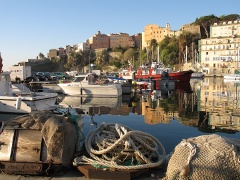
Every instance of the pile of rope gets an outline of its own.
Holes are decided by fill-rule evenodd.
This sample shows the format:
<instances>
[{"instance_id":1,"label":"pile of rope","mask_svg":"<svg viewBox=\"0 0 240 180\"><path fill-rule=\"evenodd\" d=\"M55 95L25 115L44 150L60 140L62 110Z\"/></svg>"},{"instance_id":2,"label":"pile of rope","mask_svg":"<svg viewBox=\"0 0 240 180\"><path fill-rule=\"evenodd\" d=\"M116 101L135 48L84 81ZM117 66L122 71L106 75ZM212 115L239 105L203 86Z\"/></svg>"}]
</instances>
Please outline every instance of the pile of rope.
<instances>
[{"instance_id":1,"label":"pile of rope","mask_svg":"<svg viewBox=\"0 0 240 180\"><path fill-rule=\"evenodd\" d=\"M161 165L165 159L166 153L164 148L160 142L156 138L149 134L139 131L134 131L126 126L118 124L107 124L103 123L97 128L89 133L85 140L85 146L86 150L90 157L83 156L75 158L75 164L90 164L94 166L98 166L115 169L139 169L155 167Z\"/></svg>"},{"instance_id":2,"label":"pile of rope","mask_svg":"<svg viewBox=\"0 0 240 180\"><path fill-rule=\"evenodd\" d=\"M204 179L239 179L240 175L240 141L236 139L228 138L214 134L212 135L204 135L184 140L179 144L175 148L174 153L172 154L168 164L165 180L174 180L178 179L185 180L189 179L193 180Z\"/></svg>"}]
</instances>

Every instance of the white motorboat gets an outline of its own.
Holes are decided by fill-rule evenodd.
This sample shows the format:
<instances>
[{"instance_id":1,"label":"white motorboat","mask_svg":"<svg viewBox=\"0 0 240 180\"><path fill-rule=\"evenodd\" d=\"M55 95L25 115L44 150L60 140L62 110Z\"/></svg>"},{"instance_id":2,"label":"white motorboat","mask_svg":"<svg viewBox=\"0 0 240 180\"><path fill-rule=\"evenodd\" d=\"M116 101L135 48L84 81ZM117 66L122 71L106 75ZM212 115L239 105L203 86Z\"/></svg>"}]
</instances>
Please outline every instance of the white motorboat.
<instances>
[{"instance_id":1,"label":"white motorboat","mask_svg":"<svg viewBox=\"0 0 240 180\"><path fill-rule=\"evenodd\" d=\"M1 72L0 75L0 112L3 113L9 113L24 114L39 110L50 110L56 108L56 105L55 105L58 95L57 93L31 92L25 86L25 90L23 89L19 89L19 87L15 86L12 85L10 78L10 72Z\"/></svg>"},{"instance_id":2,"label":"white motorboat","mask_svg":"<svg viewBox=\"0 0 240 180\"><path fill-rule=\"evenodd\" d=\"M240 80L240 74L227 74L225 75L224 76L224 80Z\"/></svg>"},{"instance_id":3,"label":"white motorboat","mask_svg":"<svg viewBox=\"0 0 240 180\"><path fill-rule=\"evenodd\" d=\"M92 97L117 97L122 95L122 89L121 84L117 84L109 82L109 80L105 79L101 79L94 73L90 73L88 74L83 74L76 76L75 77L73 81L69 83L61 83L57 85L61 87L61 90L62 88L64 94L71 95L87 96Z\"/></svg>"}]
</instances>

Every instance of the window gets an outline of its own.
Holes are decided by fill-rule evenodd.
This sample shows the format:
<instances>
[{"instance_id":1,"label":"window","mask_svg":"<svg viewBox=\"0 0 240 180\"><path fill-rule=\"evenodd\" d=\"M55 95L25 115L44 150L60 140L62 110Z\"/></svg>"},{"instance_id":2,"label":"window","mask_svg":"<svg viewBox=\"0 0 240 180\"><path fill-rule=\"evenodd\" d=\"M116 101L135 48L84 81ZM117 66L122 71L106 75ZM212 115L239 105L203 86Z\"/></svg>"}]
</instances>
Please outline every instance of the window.
<instances>
[{"instance_id":1,"label":"window","mask_svg":"<svg viewBox=\"0 0 240 180\"><path fill-rule=\"evenodd\" d=\"M206 52L206 55L208 55L208 52Z\"/></svg>"}]
</instances>

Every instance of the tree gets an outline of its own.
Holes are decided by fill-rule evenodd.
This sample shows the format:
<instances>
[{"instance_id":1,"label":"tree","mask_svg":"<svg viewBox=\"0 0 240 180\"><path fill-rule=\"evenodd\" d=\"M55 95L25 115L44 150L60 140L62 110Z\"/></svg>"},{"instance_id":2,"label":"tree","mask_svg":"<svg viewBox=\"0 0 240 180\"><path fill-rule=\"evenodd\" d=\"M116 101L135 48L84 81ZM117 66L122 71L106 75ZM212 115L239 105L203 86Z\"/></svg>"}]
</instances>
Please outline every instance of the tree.
<instances>
[{"instance_id":1,"label":"tree","mask_svg":"<svg viewBox=\"0 0 240 180\"><path fill-rule=\"evenodd\" d=\"M199 34L195 33L197 34L190 33L192 32L183 31L183 33L179 36L178 41L178 46L179 50L178 52L179 60L183 60L185 58L186 50L186 46L189 47L195 46L194 47L194 49L190 48L188 48L188 57L189 59L193 59L193 57L191 57L193 53L192 50L195 51L195 50L197 46L199 38L200 40Z\"/></svg>"},{"instance_id":2,"label":"tree","mask_svg":"<svg viewBox=\"0 0 240 180\"><path fill-rule=\"evenodd\" d=\"M124 52L124 58L125 62L128 62L129 60L132 64L132 65L135 63L130 61L131 59L132 61L135 53L133 49L134 48L130 48Z\"/></svg>"},{"instance_id":3,"label":"tree","mask_svg":"<svg viewBox=\"0 0 240 180\"><path fill-rule=\"evenodd\" d=\"M161 62L162 60L163 64L172 66L177 63L178 59L178 39L177 41L176 37L170 37L166 36L159 44L160 54L159 53L160 59Z\"/></svg>"},{"instance_id":4,"label":"tree","mask_svg":"<svg viewBox=\"0 0 240 180\"><path fill-rule=\"evenodd\" d=\"M209 37L210 27L213 23L217 22L215 23L219 22L220 19L216 16L212 14L208 16L199 17L201 18L196 18L195 22L193 22L197 25L199 25L203 27L206 35L208 39Z\"/></svg>"},{"instance_id":5,"label":"tree","mask_svg":"<svg viewBox=\"0 0 240 180\"><path fill-rule=\"evenodd\" d=\"M101 50L97 51L96 56L96 64L100 66L104 66L104 65L108 64L109 60L109 55L107 50L105 49L103 50Z\"/></svg>"},{"instance_id":6,"label":"tree","mask_svg":"<svg viewBox=\"0 0 240 180\"><path fill-rule=\"evenodd\" d=\"M64 67L68 70L76 70L78 71L82 68L78 65L81 64L82 56L81 52L75 53L77 52L72 52L68 54L67 53L67 58L68 60Z\"/></svg>"},{"instance_id":7,"label":"tree","mask_svg":"<svg viewBox=\"0 0 240 180\"><path fill-rule=\"evenodd\" d=\"M220 19L220 21L234 21L240 18L240 15L238 14L231 14L229 15L223 15L219 17Z\"/></svg>"}]
</instances>

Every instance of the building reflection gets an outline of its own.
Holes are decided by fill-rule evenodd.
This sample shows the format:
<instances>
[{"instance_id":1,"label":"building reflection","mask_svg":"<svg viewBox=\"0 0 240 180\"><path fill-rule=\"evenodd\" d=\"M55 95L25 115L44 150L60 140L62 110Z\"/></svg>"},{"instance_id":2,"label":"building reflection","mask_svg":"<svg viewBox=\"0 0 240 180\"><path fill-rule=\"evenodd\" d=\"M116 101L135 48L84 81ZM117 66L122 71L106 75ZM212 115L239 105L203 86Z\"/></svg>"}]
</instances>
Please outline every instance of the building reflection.
<instances>
[{"instance_id":1,"label":"building reflection","mask_svg":"<svg viewBox=\"0 0 240 180\"><path fill-rule=\"evenodd\" d=\"M240 82L234 81L226 81L225 82L223 78L208 78L203 81L201 89L201 95L200 93L201 99L200 103L201 102L200 106L202 111L208 112L209 119L208 121L210 128L217 131L220 130L230 130L229 133L232 133L231 130L235 131L239 131L240 127L239 120L240 122L240 118L239 95L239 91L238 89L240 85Z\"/></svg>"},{"instance_id":2,"label":"building reflection","mask_svg":"<svg viewBox=\"0 0 240 180\"><path fill-rule=\"evenodd\" d=\"M240 120L239 91L240 82L227 82L222 78L206 78L203 80L191 80L192 91L183 91L177 88L175 91L167 92L167 97L164 91L165 96L161 96L162 92L158 91L154 91L150 94L148 96L142 97L142 114L144 118L145 123L150 124L154 124L163 123L168 124L171 120L176 119L183 124L187 126L192 126L196 127L201 131L211 132L222 131L229 133L232 133L240 130Z\"/></svg>"},{"instance_id":3,"label":"building reflection","mask_svg":"<svg viewBox=\"0 0 240 180\"><path fill-rule=\"evenodd\" d=\"M191 90L184 88L177 88L173 90L165 89L148 92L144 92L141 94L137 94L137 93L117 98L95 98L73 97L65 97L62 102L82 110L84 114L91 116L107 114L116 115L127 116L131 113L142 115L146 124L157 124L161 123L168 124L173 120L177 120L184 125L195 127L200 131L210 132L223 131L226 133L232 133L240 131L240 119L239 90L240 82L225 82L223 78L205 78L202 80L190 80Z\"/></svg>"}]
</instances>

